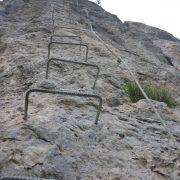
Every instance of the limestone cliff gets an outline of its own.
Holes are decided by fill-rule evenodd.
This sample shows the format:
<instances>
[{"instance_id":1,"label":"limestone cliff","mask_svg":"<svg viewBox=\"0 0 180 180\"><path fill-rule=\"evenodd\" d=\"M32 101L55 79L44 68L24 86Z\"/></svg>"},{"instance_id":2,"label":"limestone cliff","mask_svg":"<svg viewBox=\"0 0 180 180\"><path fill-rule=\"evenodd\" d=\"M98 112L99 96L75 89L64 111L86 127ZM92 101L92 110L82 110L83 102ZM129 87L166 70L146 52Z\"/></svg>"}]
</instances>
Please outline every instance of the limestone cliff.
<instances>
[{"instance_id":1,"label":"limestone cliff","mask_svg":"<svg viewBox=\"0 0 180 180\"><path fill-rule=\"evenodd\" d=\"M180 40L165 31L136 22L127 22L123 23L115 16L105 11L99 6L92 2L85 0L74 1L52 0L4 0L0 5L0 176L19 176L38 177L50 179L94 179L113 180L124 179L180 179L178 162L179 158L179 150L172 145L172 141L167 132L145 99L132 104L123 89L125 83L133 79L124 65L116 62L118 61L95 36L90 30L89 23L109 47L121 57L135 74L140 83L150 83L164 86L170 89L178 104L180 100ZM100 66L100 74L94 91L92 88L97 69L71 64L53 62L50 68L49 79L45 80L48 46L52 32L52 4L54 4L55 34L81 37L83 43L89 46L88 63ZM92 99L37 93L33 93L30 98L27 122L23 120L24 110L25 92L31 88L37 88L55 90L62 90L99 94L103 99L103 106L98 125L94 125L97 108L96 102ZM179 104L174 108L168 108L165 103L153 101L156 107L176 139L178 146L180 141L180 115ZM67 45L62 46L54 46L51 53L51 57L84 62L85 49ZM78 42L70 38L57 38L56 41L67 42ZM62 26L75 28L80 30L62 28Z\"/></svg>"}]
</instances>

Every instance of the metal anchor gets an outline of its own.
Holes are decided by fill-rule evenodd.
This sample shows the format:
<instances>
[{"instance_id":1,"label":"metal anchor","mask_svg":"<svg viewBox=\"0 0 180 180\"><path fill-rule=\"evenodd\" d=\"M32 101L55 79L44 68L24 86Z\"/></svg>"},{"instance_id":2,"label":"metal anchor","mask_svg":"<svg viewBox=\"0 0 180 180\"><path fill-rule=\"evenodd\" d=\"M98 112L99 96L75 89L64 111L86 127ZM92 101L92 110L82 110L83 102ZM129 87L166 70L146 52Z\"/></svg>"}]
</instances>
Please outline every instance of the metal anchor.
<instances>
[{"instance_id":1,"label":"metal anchor","mask_svg":"<svg viewBox=\"0 0 180 180\"><path fill-rule=\"evenodd\" d=\"M81 97L94 98L99 100L98 110L97 113L95 121L96 126L98 123L99 116L102 108L102 98L100 96L93 94L87 94L74 92L58 91L53 91L42 89L31 89L26 92L25 101L25 105L24 120L27 120L28 114L28 113L29 97L31 93L35 92L51 94L60 94L66 96L74 96Z\"/></svg>"},{"instance_id":2,"label":"metal anchor","mask_svg":"<svg viewBox=\"0 0 180 180\"><path fill-rule=\"evenodd\" d=\"M86 66L93 67L97 69L97 71L93 87L91 88L94 89L95 89L96 84L100 71L99 67L96 65L88 63L74 61L61 59L60 59L53 58L49 59L47 63L46 74L46 79L48 79L49 75L49 71L50 63L53 61L65 62L66 63L77 64Z\"/></svg>"},{"instance_id":3,"label":"metal anchor","mask_svg":"<svg viewBox=\"0 0 180 180\"><path fill-rule=\"evenodd\" d=\"M86 49L85 56L85 60L87 63L88 57L88 53L89 49L87 45L86 44L78 43L74 43L60 42L50 42L48 46L48 59L50 59L50 53L51 47L53 44L62 45L67 45L76 46L85 47Z\"/></svg>"}]
</instances>

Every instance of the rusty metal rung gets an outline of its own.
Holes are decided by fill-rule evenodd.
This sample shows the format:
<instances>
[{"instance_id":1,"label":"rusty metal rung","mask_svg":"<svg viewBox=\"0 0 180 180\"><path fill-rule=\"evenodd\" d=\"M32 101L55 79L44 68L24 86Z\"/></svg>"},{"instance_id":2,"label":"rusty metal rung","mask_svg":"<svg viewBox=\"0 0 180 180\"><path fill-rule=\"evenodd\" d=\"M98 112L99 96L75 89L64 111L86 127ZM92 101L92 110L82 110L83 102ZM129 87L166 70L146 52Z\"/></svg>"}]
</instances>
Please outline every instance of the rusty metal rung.
<instances>
[{"instance_id":1,"label":"rusty metal rung","mask_svg":"<svg viewBox=\"0 0 180 180\"><path fill-rule=\"evenodd\" d=\"M20 177L12 176L8 176L6 177L0 177L0 180L49 180L47 179L42 178L28 177ZM53 179L48 179L51 180L55 180Z\"/></svg>"},{"instance_id":2,"label":"rusty metal rung","mask_svg":"<svg viewBox=\"0 0 180 180\"><path fill-rule=\"evenodd\" d=\"M61 35L55 35L55 34L50 37L50 42L54 42L53 41L53 38L67 38L78 39L76 40L80 42L78 43L82 43L82 38L79 36L77 36L73 35L75 36L71 36L63 35L65 36ZM79 49L81 52L81 45ZM55 42L62 42L60 41L54 41Z\"/></svg>"},{"instance_id":3,"label":"rusty metal rung","mask_svg":"<svg viewBox=\"0 0 180 180\"><path fill-rule=\"evenodd\" d=\"M80 29L71 27L61 26L60 28L66 29L70 29L80 31Z\"/></svg>"},{"instance_id":4,"label":"rusty metal rung","mask_svg":"<svg viewBox=\"0 0 180 180\"><path fill-rule=\"evenodd\" d=\"M80 43L82 43L82 38L79 36L67 36L63 35L65 36L61 35L55 35L55 34L50 37L50 42L53 42L53 38L71 38L79 40Z\"/></svg>"},{"instance_id":5,"label":"rusty metal rung","mask_svg":"<svg viewBox=\"0 0 180 180\"><path fill-rule=\"evenodd\" d=\"M50 57L51 45L55 44L60 45L69 45L76 46L85 47L86 49L85 55L85 59L86 63L88 59L88 54L89 50L88 46L86 44L78 43L74 43L60 42L50 42L48 46L48 59L50 59Z\"/></svg>"},{"instance_id":6,"label":"rusty metal rung","mask_svg":"<svg viewBox=\"0 0 180 180\"><path fill-rule=\"evenodd\" d=\"M65 62L66 63L77 64L86 66L93 67L97 69L97 71L94 83L92 89L95 89L96 84L100 71L99 67L96 65L88 63L73 61L67 60L54 58L50 58L52 59L49 59L47 63L46 74L46 79L48 79L49 75L49 67L51 62L54 61Z\"/></svg>"},{"instance_id":7,"label":"rusty metal rung","mask_svg":"<svg viewBox=\"0 0 180 180\"><path fill-rule=\"evenodd\" d=\"M99 117L102 107L102 98L100 96L93 94L87 94L76 92L60 91L53 91L42 89L31 89L26 92L25 103L25 107L24 120L27 120L28 114L28 113L29 97L31 93L36 92L42 93L55 94L60 94L66 96L74 96L81 97L94 98L99 100L98 110L97 113L95 121L96 126L98 123Z\"/></svg>"},{"instance_id":8,"label":"rusty metal rung","mask_svg":"<svg viewBox=\"0 0 180 180\"><path fill-rule=\"evenodd\" d=\"M73 2L69 1L67 2L68 1L63 1L63 6L61 6L57 4L53 4L52 17L52 34L56 33L55 32L55 17L54 19L55 11L55 6L56 6L61 9L61 12L65 12L63 13L67 12L69 17L68 20L69 18L69 24L74 24L72 23L73 19L71 17L72 9L70 8L70 4ZM68 4L68 9L66 8L65 7L66 2ZM78 6L78 1L76 3ZM75 4L74 1L73 4Z\"/></svg>"},{"instance_id":9,"label":"rusty metal rung","mask_svg":"<svg viewBox=\"0 0 180 180\"><path fill-rule=\"evenodd\" d=\"M76 28L72 27L62 26L58 26L59 28L64 29L73 30L81 32L81 29ZM74 25L74 22L70 23L72 22L68 22L66 23ZM55 29L55 25L53 28Z\"/></svg>"}]
</instances>

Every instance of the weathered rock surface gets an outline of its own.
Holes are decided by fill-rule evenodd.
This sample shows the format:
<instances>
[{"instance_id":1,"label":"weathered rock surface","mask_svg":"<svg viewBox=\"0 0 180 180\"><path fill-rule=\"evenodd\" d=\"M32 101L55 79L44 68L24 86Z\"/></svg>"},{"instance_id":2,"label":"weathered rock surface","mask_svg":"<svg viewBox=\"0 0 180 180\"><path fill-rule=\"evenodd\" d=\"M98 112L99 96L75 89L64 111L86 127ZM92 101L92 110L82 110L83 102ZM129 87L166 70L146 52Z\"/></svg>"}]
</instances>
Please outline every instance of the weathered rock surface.
<instances>
[{"instance_id":1,"label":"weathered rock surface","mask_svg":"<svg viewBox=\"0 0 180 180\"><path fill-rule=\"evenodd\" d=\"M88 22L91 22L96 32L100 35L110 48L119 53L141 82L149 82L160 85L164 85L171 90L178 103L179 102L180 84L179 70L180 64L180 41L167 32L140 23L128 22L122 23L116 16L106 12L100 7L93 3L86 0L80 0L78 11L72 0L70 1L71 17L75 23L73 27L87 29L86 31L67 30L61 28L62 25L72 26L67 18L69 14L67 10L63 11L56 4L55 9L55 33L61 35L80 35L82 39L89 47L89 63L97 64L101 71L94 92L102 96L103 100L103 107L98 126L94 124L98 104L92 99L86 99L36 93L30 94L28 121L23 121L25 92L30 88L40 87L45 89L56 90L63 89L93 93L92 87L96 73L96 69L64 63L52 63L49 72L49 79L45 80L47 57L47 49L52 29L51 17L52 13L51 3L54 2L60 6L64 5L62 0L53 1L47 0L4 0L0 5L0 139L0 176L24 176L71 180L76 179L110 179L114 180L123 179L180 179L179 149L175 148L170 137L146 100L142 100L134 104L130 102L123 89L124 83L132 79L126 68L115 59L95 36L89 30ZM173 109L168 108L164 103L152 101L166 122L167 126L176 139L178 147L180 144L180 110L179 105ZM70 46L58 46L52 48L51 57L64 58L69 60L84 61L84 49L74 48ZM68 42L75 42L69 38Z\"/></svg>"}]
</instances>

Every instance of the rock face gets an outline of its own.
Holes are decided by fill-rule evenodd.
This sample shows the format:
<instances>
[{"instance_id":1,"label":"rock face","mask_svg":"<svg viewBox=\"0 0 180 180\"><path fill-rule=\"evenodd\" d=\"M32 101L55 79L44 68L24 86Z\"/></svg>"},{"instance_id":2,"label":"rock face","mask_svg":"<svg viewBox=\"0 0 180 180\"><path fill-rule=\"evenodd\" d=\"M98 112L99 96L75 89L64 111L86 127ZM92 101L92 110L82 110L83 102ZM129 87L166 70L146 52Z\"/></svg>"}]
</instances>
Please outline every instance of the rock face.
<instances>
[{"instance_id":1,"label":"rock face","mask_svg":"<svg viewBox=\"0 0 180 180\"><path fill-rule=\"evenodd\" d=\"M132 104L123 90L124 83L132 79L126 68L123 64L118 64L117 61L100 41L91 32L88 24L91 23L94 29L113 51L117 52L122 57L141 83L148 82L165 86L171 89L175 98L179 103L180 83L179 71L180 67L180 41L165 31L139 23L131 22L122 23L115 15L110 14L94 3L84 0L78 1L78 6L72 0L63 4L63 0L4 0L0 5L0 140L0 176L19 176L38 177L50 179L102 179L106 180L131 179L180 179L179 151L174 146L168 133L145 100ZM88 63L99 65L100 73L95 90L91 90L97 70L81 65L54 62L50 64L49 79L45 79L48 46L52 30L52 3L55 3L55 34L62 35L81 36L83 42L89 46L89 54ZM103 99L103 106L98 125L93 125L97 110L97 103L93 99L36 93L30 95L28 115L28 121L23 121L25 92L30 88L38 88L53 90L58 90L62 89L99 94ZM178 147L180 143L180 116L179 105L173 109L168 108L164 103L152 101L166 122L168 128L176 139ZM84 62L85 48L66 46L52 46L51 57ZM60 38L55 41L72 42L78 42L73 39ZM62 26L74 27L82 30L63 29Z\"/></svg>"}]
</instances>

